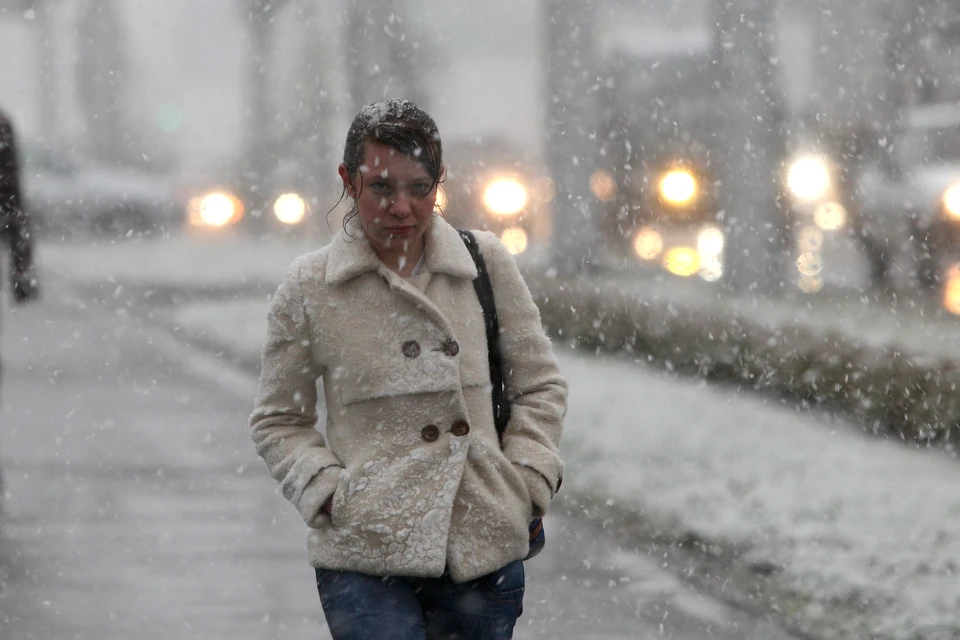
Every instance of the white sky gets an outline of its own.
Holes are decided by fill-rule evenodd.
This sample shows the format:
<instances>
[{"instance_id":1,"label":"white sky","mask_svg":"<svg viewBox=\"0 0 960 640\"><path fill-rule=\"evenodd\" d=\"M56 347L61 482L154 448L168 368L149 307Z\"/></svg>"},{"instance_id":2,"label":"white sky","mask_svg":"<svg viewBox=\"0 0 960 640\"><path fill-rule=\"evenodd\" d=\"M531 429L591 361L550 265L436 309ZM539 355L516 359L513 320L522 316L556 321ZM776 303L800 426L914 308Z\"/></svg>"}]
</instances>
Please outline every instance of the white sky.
<instances>
[{"instance_id":1,"label":"white sky","mask_svg":"<svg viewBox=\"0 0 960 640\"><path fill-rule=\"evenodd\" d=\"M136 118L151 127L151 133L177 147L197 165L239 151L243 132L244 32L235 0L125 0L122 5L131 60L131 110ZM536 0L442 3L409 0L418 19L428 23L439 49L433 76L434 114L446 138L494 130L531 145L539 145L538 17ZM37 90L34 50L28 24L0 19L0 97L0 102L10 110L27 135L37 133ZM62 125L67 134L75 133L80 125L75 111L72 80L75 3L61 3L57 13L57 51ZM292 9L282 14L278 24L277 99L281 103L289 82L295 82L296 47L302 36ZM343 99L340 43L338 33L342 18L336 2L329 2L332 10L321 13L322 20L311 27L327 48L333 95ZM183 128L177 134L164 134L156 125L157 110L165 103L180 104L184 113ZM338 129L346 129L347 115Z\"/></svg>"}]
</instances>

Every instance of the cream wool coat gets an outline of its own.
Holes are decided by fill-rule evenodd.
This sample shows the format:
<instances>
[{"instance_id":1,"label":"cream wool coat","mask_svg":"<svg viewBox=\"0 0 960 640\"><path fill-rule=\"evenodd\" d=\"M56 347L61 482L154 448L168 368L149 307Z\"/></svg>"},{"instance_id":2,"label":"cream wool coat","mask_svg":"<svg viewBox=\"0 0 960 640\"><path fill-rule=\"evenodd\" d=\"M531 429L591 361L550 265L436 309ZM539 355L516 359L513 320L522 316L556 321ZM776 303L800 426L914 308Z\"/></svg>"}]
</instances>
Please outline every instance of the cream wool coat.
<instances>
[{"instance_id":1,"label":"cream wool coat","mask_svg":"<svg viewBox=\"0 0 960 640\"><path fill-rule=\"evenodd\" d=\"M425 267L432 275L423 293L384 266L360 231L353 240L340 233L328 246L294 260L271 303L257 405L250 419L251 435L269 470L309 526L308 543L310 563L317 567L379 575L439 577L446 567L457 583L477 578L527 555L530 518L545 512L560 483L564 467L557 450L566 409L567 387L541 323L538 311L511 255L492 233L475 232L495 290L508 397L512 400L512 415L501 449L493 422L486 338L482 313L472 282L478 272L457 231L438 216L426 232ZM326 438L317 429L317 378L322 375L326 409ZM332 516L320 508L332 496Z\"/></svg>"}]
</instances>

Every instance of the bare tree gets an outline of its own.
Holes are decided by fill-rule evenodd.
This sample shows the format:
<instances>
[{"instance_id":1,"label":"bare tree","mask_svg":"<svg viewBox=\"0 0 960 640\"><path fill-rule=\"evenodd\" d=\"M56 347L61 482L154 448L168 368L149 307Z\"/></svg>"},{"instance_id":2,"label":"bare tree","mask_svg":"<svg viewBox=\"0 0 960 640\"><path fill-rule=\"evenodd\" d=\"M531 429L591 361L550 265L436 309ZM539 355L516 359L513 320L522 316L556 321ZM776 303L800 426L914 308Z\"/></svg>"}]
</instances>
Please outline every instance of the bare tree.
<instances>
[{"instance_id":1,"label":"bare tree","mask_svg":"<svg viewBox=\"0 0 960 640\"><path fill-rule=\"evenodd\" d=\"M721 70L719 104L724 110L727 154L718 165L725 169L721 194L728 236L727 263L727 284L738 290L759 290L769 294L778 291L783 285L783 257L786 233L786 216L778 209L779 168L785 147L783 130L784 104L772 60L773 16L772 0L715 0L716 36L716 58Z\"/></svg>"},{"instance_id":2,"label":"bare tree","mask_svg":"<svg viewBox=\"0 0 960 640\"><path fill-rule=\"evenodd\" d=\"M274 138L274 131L270 98L272 94L272 59L275 49L275 21L278 14L291 0L239 0L238 7L247 27L249 40L247 64L247 82L246 86L247 122L245 129L245 178L243 182L248 192L244 194L251 205L251 215L246 219L254 225L268 205L269 179L271 164L269 149Z\"/></svg>"},{"instance_id":3,"label":"bare tree","mask_svg":"<svg viewBox=\"0 0 960 640\"><path fill-rule=\"evenodd\" d=\"M320 17L316 0L303 0L296 5L296 20L299 33L294 74L286 98L286 132L277 139L277 145L288 149L300 172L312 179L302 181L308 184L323 176L328 176L332 182L336 177L330 166L335 166L334 144L329 134L335 113L334 97L331 87L332 53L320 34Z\"/></svg>"},{"instance_id":4,"label":"bare tree","mask_svg":"<svg viewBox=\"0 0 960 640\"><path fill-rule=\"evenodd\" d=\"M382 93L377 91L377 86L381 84L382 69L386 62L377 40L373 35L374 27L371 12L372 4L370 0L348 0L346 10L346 19L344 23L345 34L344 41L346 51L345 62L351 113L355 113L361 107L382 97Z\"/></svg>"},{"instance_id":5,"label":"bare tree","mask_svg":"<svg viewBox=\"0 0 960 640\"><path fill-rule=\"evenodd\" d=\"M127 105L127 58L126 43L116 0L87 0L81 7L76 26L77 50L75 70L77 97L86 132L86 146L92 156L106 162L126 163L140 155L135 151Z\"/></svg>"},{"instance_id":6,"label":"bare tree","mask_svg":"<svg viewBox=\"0 0 960 640\"><path fill-rule=\"evenodd\" d=\"M548 166L556 187L553 218L553 245L557 267L568 274L584 269L590 262L597 240L593 197L589 190L589 180L596 143L594 139L599 116L597 101L593 38L594 9L591 3L580 0L544 0L541 6L544 29L543 37L545 124L544 149Z\"/></svg>"},{"instance_id":7,"label":"bare tree","mask_svg":"<svg viewBox=\"0 0 960 640\"><path fill-rule=\"evenodd\" d=\"M351 110L355 113L364 105L389 97L404 97L412 100L429 110L429 94L426 82L429 74L424 62L429 56L424 54L432 50L430 39L418 23L412 19L405 0L350 0L347 4L345 21L346 69Z\"/></svg>"},{"instance_id":8,"label":"bare tree","mask_svg":"<svg viewBox=\"0 0 960 640\"><path fill-rule=\"evenodd\" d=\"M390 64L393 74L391 85L399 95L411 100L428 109L428 92L426 80L429 76L424 53L430 49L429 41L420 25L411 18L405 0L383 0L387 14L384 28L389 50Z\"/></svg>"},{"instance_id":9,"label":"bare tree","mask_svg":"<svg viewBox=\"0 0 960 640\"><path fill-rule=\"evenodd\" d=\"M33 36L38 81L37 88L37 98L39 117L39 131L38 136L41 140L54 139L59 135L59 89L57 81L54 25L51 19L56 0L0 0L0 18L11 18L29 22L34 25Z\"/></svg>"}]
</instances>

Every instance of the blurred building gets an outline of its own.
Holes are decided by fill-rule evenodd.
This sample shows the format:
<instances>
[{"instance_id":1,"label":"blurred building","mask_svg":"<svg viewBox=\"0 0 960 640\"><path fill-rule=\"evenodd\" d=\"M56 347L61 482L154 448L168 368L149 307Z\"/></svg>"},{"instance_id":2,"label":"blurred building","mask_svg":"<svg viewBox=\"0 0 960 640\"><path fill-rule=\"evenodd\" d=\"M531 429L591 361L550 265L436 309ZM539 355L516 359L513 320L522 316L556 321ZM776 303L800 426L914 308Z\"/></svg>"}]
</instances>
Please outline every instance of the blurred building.
<instances>
[{"instance_id":1,"label":"blurred building","mask_svg":"<svg viewBox=\"0 0 960 640\"><path fill-rule=\"evenodd\" d=\"M125 29L128 104L129 118L140 126L149 144L176 153L185 168L200 167L239 155L243 149L246 104L244 98L247 36L240 0L125 0L118 4ZM506 135L534 146L539 145L540 87L537 59L539 26L536 0L441 3L405 0L408 19L417 21L424 51L417 73L422 75L429 90L429 102L445 135L454 136L493 132ZM334 120L317 124L339 140L349 120L343 64L343 0L293 0L276 18L276 49L271 60L273 125L282 133L303 109L305 74L323 75ZM39 133L37 59L31 40L32 18L14 19L8 14L0 19L0 59L16 62L0 68L0 99L14 114L28 136ZM51 14L58 98L58 134L73 141L83 135L74 68L78 40L77 20L84 1L54 3ZM391 17L370 13L378 32L392 27ZM301 9L311 4L311 18L305 22Z\"/></svg>"}]
</instances>

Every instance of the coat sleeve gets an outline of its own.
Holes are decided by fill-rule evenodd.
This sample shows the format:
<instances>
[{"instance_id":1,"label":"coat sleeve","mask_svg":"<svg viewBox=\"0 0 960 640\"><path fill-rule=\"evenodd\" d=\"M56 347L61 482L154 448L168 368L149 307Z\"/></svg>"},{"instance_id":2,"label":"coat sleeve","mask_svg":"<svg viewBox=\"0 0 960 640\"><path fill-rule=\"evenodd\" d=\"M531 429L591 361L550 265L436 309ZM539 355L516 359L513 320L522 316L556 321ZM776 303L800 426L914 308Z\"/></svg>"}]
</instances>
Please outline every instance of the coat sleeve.
<instances>
[{"instance_id":1,"label":"coat sleeve","mask_svg":"<svg viewBox=\"0 0 960 640\"><path fill-rule=\"evenodd\" d=\"M511 403L511 417L505 431L502 443L505 455L520 471L530 491L536 517L545 513L562 481L564 466L558 451L567 405L567 382L561 374L550 341L543 328L539 312L511 254L492 234L477 234L488 236L484 253L493 287L501 334L500 342L507 396Z\"/></svg>"},{"instance_id":2,"label":"coat sleeve","mask_svg":"<svg viewBox=\"0 0 960 640\"><path fill-rule=\"evenodd\" d=\"M255 409L249 420L251 436L271 475L280 483L283 495L296 506L307 524L316 528L329 515L320 508L334 493L342 466L336 456L326 447L323 436L316 430L318 397L316 383L322 370L320 363L315 362L298 269L294 264L272 299L268 314L267 338L262 351L262 366Z\"/></svg>"},{"instance_id":3,"label":"coat sleeve","mask_svg":"<svg viewBox=\"0 0 960 640\"><path fill-rule=\"evenodd\" d=\"M22 302L35 298L38 290L36 276L33 269L33 238L28 218L22 202L19 162L17 151L16 139L12 125L8 119L0 113L0 237L9 244L11 259L10 275L15 301Z\"/></svg>"}]
</instances>

